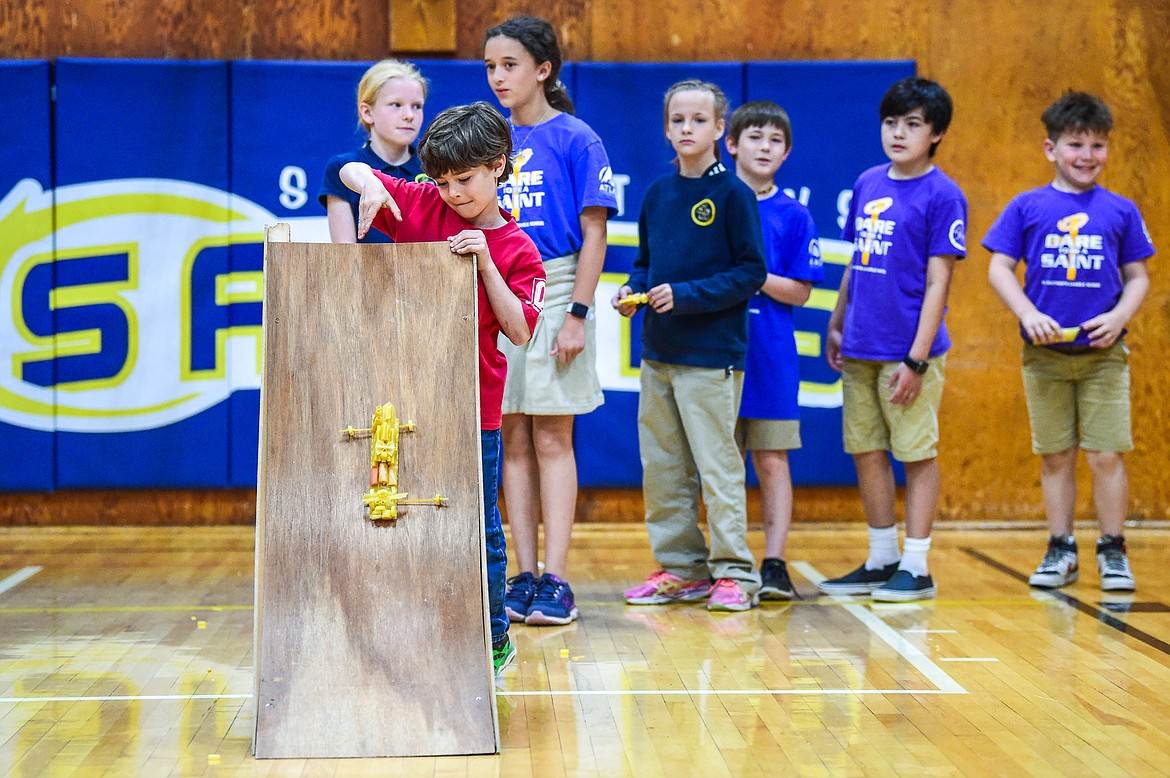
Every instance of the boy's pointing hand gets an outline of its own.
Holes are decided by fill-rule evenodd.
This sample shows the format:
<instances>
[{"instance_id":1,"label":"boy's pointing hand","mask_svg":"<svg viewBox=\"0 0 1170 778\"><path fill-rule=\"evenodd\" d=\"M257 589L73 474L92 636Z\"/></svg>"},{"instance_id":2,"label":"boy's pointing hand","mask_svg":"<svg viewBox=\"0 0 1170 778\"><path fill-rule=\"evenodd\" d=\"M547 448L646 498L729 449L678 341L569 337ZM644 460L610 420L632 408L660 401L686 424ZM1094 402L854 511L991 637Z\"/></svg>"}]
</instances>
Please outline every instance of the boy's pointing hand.
<instances>
[{"instance_id":1,"label":"boy's pointing hand","mask_svg":"<svg viewBox=\"0 0 1170 778\"><path fill-rule=\"evenodd\" d=\"M358 212L357 237L360 239L366 235L379 211L383 208L388 208L399 222L403 219L398 205L379 180L375 178L361 189Z\"/></svg>"}]
</instances>

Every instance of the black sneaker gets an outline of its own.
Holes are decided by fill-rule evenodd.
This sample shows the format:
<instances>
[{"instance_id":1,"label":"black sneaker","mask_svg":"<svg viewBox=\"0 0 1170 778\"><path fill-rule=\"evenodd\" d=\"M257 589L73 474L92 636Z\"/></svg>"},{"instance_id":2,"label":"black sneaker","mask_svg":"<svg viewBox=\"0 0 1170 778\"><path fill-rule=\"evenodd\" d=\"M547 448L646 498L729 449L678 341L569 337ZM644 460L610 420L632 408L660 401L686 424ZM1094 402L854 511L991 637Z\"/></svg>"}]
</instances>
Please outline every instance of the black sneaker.
<instances>
[{"instance_id":1,"label":"black sneaker","mask_svg":"<svg viewBox=\"0 0 1170 778\"><path fill-rule=\"evenodd\" d=\"M1028 582L1030 586L1041 588L1058 588L1077 581L1079 576L1078 557L1076 542L1072 537L1053 537L1049 539L1046 554Z\"/></svg>"},{"instance_id":2,"label":"black sneaker","mask_svg":"<svg viewBox=\"0 0 1170 778\"><path fill-rule=\"evenodd\" d=\"M873 591L871 596L874 601L883 602L907 602L936 597L936 591L932 578L929 574L922 576L915 576L910 571L898 569L885 585Z\"/></svg>"},{"instance_id":3,"label":"black sneaker","mask_svg":"<svg viewBox=\"0 0 1170 778\"><path fill-rule=\"evenodd\" d=\"M761 564L760 570L762 585L758 592L759 600L791 600L798 596L792 584L784 561L778 558L765 558Z\"/></svg>"},{"instance_id":4,"label":"black sneaker","mask_svg":"<svg viewBox=\"0 0 1170 778\"><path fill-rule=\"evenodd\" d=\"M507 580L504 603L506 612L511 622L524 622L529 612L537 587L537 579L532 573L524 572Z\"/></svg>"},{"instance_id":5,"label":"black sneaker","mask_svg":"<svg viewBox=\"0 0 1170 778\"><path fill-rule=\"evenodd\" d=\"M1135 580L1130 568L1124 537L1120 535L1112 536L1101 536L1097 543L1097 557L1100 573L1102 591L1135 591Z\"/></svg>"},{"instance_id":6,"label":"black sneaker","mask_svg":"<svg viewBox=\"0 0 1170 778\"><path fill-rule=\"evenodd\" d=\"M860 567L848 574L835 578L825 580L818 584L818 588L824 593L834 595L859 594L867 594L885 585L897 571L899 562L895 562L876 570L868 570L863 562Z\"/></svg>"}]
</instances>

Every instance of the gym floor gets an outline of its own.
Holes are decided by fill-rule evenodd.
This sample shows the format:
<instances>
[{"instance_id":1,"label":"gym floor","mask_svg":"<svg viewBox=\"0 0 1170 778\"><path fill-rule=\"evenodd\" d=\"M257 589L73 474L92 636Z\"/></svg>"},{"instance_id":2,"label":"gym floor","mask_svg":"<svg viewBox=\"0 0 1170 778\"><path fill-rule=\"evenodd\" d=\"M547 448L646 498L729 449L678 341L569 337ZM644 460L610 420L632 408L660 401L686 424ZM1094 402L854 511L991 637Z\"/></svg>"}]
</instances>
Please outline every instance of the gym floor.
<instances>
[{"instance_id":1,"label":"gym floor","mask_svg":"<svg viewBox=\"0 0 1170 778\"><path fill-rule=\"evenodd\" d=\"M1052 593L1028 588L1026 579L1044 552L1045 531L937 527L930 559L937 600L885 606L860 597L818 597L814 581L848 571L860 561L867 538L859 525L796 525L789 542L790 569L802 599L732 614L710 614L700 605L626 606L620 593L655 568L641 525L581 525L575 532L571 577L582 618L566 627L512 627L518 658L497 683L501 755L402 759L256 760L252 757L254 528L0 528L0 774L12 776L644 776L1161 775L1170 762L1170 569L1170 530L1156 526L1126 530L1138 592L1121 596L1100 591L1089 526L1080 529L1082 576L1077 584ZM762 532L749 535L757 554L763 547Z\"/></svg>"}]
</instances>

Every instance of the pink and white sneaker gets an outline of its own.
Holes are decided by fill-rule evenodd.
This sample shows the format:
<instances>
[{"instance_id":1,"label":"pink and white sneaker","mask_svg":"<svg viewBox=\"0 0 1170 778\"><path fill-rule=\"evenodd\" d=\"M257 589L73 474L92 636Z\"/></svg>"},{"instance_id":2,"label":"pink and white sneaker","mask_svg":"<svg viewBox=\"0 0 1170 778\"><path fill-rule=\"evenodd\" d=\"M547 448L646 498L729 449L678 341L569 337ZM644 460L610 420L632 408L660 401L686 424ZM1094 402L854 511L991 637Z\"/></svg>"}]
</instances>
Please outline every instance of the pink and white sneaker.
<instances>
[{"instance_id":1,"label":"pink and white sneaker","mask_svg":"<svg viewBox=\"0 0 1170 778\"><path fill-rule=\"evenodd\" d=\"M688 581L661 569L649 576L643 583L624 592L626 603L634 605L645 605L660 604L679 601L686 602L704 599L711 589L711 580Z\"/></svg>"},{"instance_id":2,"label":"pink and white sneaker","mask_svg":"<svg viewBox=\"0 0 1170 778\"><path fill-rule=\"evenodd\" d=\"M710 592L707 609L711 611L746 611L757 605L757 598L746 593L738 582L731 579L721 578L716 581Z\"/></svg>"}]
</instances>

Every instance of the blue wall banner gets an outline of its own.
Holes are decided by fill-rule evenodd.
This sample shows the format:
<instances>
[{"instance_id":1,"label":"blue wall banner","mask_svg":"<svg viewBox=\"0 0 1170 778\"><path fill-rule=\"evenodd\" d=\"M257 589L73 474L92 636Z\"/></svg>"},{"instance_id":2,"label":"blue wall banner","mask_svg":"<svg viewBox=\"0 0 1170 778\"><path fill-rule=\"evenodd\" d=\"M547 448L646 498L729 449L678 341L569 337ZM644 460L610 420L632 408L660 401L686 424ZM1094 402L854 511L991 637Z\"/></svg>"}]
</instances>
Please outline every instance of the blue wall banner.
<instances>
[{"instance_id":1,"label":"blue wall banner","mask_svg":"<svg viewBox=\"0 0 1170 778\"><path fill-rule=\"evenodd\" d=\"M879 102L891 83L916 73L912 61L875 63L817 62L750 63L745 67L746 100L769 99L781 104L788 113L793 125L793 150L778 175L779 186L810 208L817 226L824 262L824 281L815 288L808 302L794 312L801 377L800 397L803 447L789 456L795 484L854 484L856 477L851 458L843 453L841 422L841 387L839 374L828 367L823 350L823 337L836 299L841 277L851 258L852 247L839 239L857 176L867 168L887 161L880 144ZM901 482L901 466L895 462L897 476Z\"/></svg>"},{"instance_id":2,"label":"blue wall banner","mask_svg":"<svg viewBox=\"0 0 1170 778\"><path fill-rule=\"evenodd\" d=\"M294 240L328 241L325 211L316 199L327 158L363 143L355 111L357 81L369 63L123 61L64 59L55 62L0 62L0 106L22 120L0 125L0 226L0 298L11 301L0 324L0 490L253 486L256 474L263 237L266 224L290 222ZM791 458L797 484L854 483L853 466L841 450L839 377L824 364L821 342L849 248L837 240L853 182L860 171L882 161L876 107L888 84L915 71L912 62L826 63L577 64L561 74L582 118L597 130L608 150L621 212L609 224L609 253L597 296L599 366L607 404L577 422L578 463L583 486L639 486L641 479L636 423L640 318L623 320L607 304L633 264L641 199L652 180L671 171L672 152L663 135L662 93L678 79L699 78L718 83L735 106L752 99L773 99L786 108L794 121L794 151L780 174L780 185L811 208L817 223L828 277L797 316L804 448ZM419 61L430 84L425 119L452 105L493 98L480 62Z\"/></svg>"},{"instance_id":3,"label":"blue wall banner","mask_svg":"<svg viewBox=\"0 0 1170 778\"><path fill-rule=\"evenodd\" d=\"M6 119L0 122L0 181L0 299L13 302L0 305L0 311L12 309L12 314L0 317L0 351L5 356L0 372L0 491L45 490L55 487L54 449L56 400L52 374L39 376L39 384L25 379L23 371L8 367L30 350L45 350L54 332L53 316L44 305L21 316L14 309L24 306L24 298L16 294L26 286L24 279L45 259L53 256L52 200L43 190L51 187L50 124L50 65L43 61L0 61L0 112Z\"/></svg>"},{"instance_id":4,"label":"blue wall banner","mask_svg":"<svg viewBox=\"0 0 1170 778\"><path fill-rule=\"evenodd\" d=\"M607 303L624 281L636 254L638 212L646 189L654 179L671 171L672 151L664 136L663 96L670 85L687 77L715 82L729 97L732 109L749 100L771 99L785 108L793 121L793 152L778 175L780 186L812 210L821 237L826 279L795 314L801 375L802 448L789 456L794 480L797 484L846 484L856 482L852 461L842 450L840 379L824 360L822 340L851 247L838 240L857 174L885 159L880 145L878 103L890 83L914 73L913 62L825 63L579 64L576 98L580 116L602 135L611 160L621 212L609 224L609 249L598 297L599 370L607 404L578 420L577 447L581 484L595 486L631 486L640 484L636 415L638 380L640 316L625 321ZM613 110L615 84L621 87L622 111ZM724 147L723 161L732 162Z\"/></svg>"},{"instance_id":5,"label":"blue wall banner","mask_svg":"<svg viewBox=\"0 0 1170 778\"><path fill-rule=\"evenodd\" d=\"M55 149L56 209L55 283L25 283L24 297L52 307L56 313L55 352L26 362L25 371L51 364L57 373L57 487L227 486L227 408L231 388L217 363L203 364L201 355L216 350L219 326L201 315L217 287L196 283L204 267L229 242L235 223L265 219L253 208L235 206L228 192L227 63L220 62L128 61L64 59L56 61Z\"/></svg>"},{"instance_id":6,"label":"blue wall banner","mask_svg":"<svg viewBox=\"0 0 1170 778\"><path fill-rule=\"evenodd\" d=\"M577 420L575 437L580 484L584 486L640 486L642 473L638 442L637 412L639 377L641 315L626 320L612 309L609 302L626 278L636 257L638 217L645 192L654 180L673 171L674 152L665 137L663 98L667 89L677 81L696 78L718 84L734 106L743 103L743 64L739 63L608 64L582 62L577 69L575 100L579 115L602 137L611 165L620 213L608 224L609 244L604 272L596 294L597 314L598 369L606 404ZM615 105L620 88L620 111Z\"/></svg>"}]
</instances>

